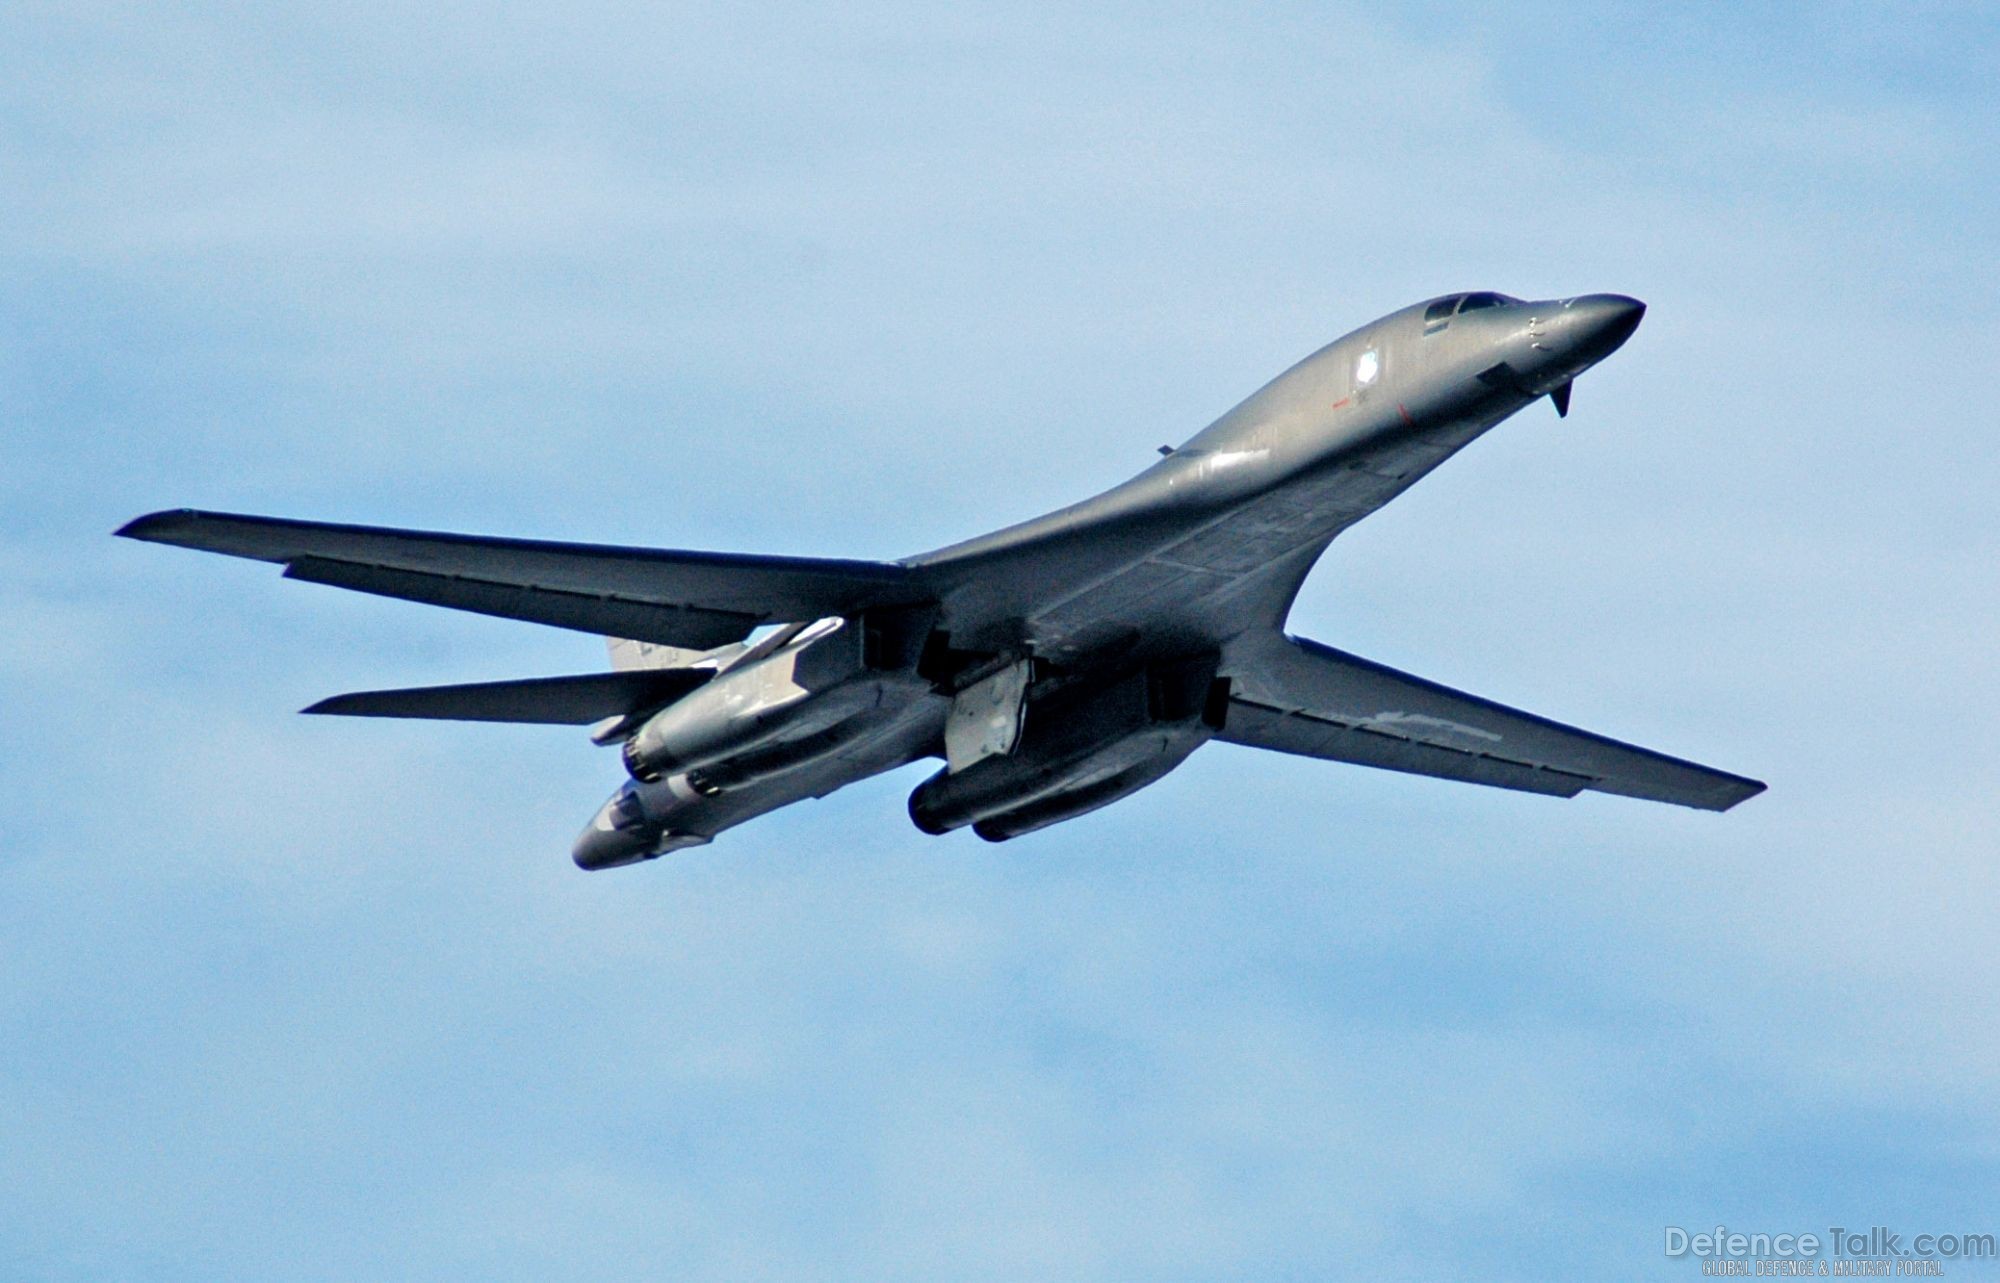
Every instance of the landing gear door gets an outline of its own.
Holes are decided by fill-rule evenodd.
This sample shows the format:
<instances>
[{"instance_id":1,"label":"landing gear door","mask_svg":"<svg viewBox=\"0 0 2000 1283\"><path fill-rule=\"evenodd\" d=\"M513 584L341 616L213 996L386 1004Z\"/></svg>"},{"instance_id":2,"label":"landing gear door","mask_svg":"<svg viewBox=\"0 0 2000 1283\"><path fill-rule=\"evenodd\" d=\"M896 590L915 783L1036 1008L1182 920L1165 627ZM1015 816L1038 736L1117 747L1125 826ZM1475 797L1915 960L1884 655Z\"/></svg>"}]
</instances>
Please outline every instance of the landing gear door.
<instances>
[{"instance_id":1,"label":"landing gear door","mask_svg":"<svg viewBox=\"0 0 2000 1283\"><path fill-rule=\"evenodd\" d=\"M960 691L954 699L946 721L945 742L948 772L956 773L986 758L1012 753L1020 741L1024 718L1025 697L1031 673L1031 660L1024 659L996 671Z\"/></svg>"}]
</instances>

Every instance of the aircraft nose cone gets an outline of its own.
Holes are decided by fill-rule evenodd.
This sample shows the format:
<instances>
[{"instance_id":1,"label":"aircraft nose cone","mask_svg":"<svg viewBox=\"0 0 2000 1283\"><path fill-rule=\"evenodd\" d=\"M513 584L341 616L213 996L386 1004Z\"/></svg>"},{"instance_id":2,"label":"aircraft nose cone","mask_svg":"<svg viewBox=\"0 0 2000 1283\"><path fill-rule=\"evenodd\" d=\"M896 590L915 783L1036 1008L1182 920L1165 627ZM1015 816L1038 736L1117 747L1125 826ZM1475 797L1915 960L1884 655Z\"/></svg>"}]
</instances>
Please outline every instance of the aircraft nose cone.
<instances>
[{"instance_id":1,"label":"aircraft nose cone","mask_svg":"<svg viewBox=\"0 0 2000 1283\"><path fill-rule=\"evenodd\" d=\"M1592 361L1600 360L1621 346L1637 328L1645 312L1645 304L1635 298L1618 294L1594 294L1577 298L1570 307L1579 345Z\"/></svg>"}]
</instances>

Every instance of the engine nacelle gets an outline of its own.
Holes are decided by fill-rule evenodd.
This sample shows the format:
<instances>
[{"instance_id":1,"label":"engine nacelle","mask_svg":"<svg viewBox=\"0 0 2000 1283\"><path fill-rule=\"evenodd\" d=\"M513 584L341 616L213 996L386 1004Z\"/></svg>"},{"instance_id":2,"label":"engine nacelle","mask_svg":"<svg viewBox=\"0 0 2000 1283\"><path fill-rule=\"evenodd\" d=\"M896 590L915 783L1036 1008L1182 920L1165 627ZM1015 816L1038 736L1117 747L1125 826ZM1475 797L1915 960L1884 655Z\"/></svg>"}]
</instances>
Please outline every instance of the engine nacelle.
<instances>
[{"instance_id":1,"label":"engine nacelle","mask_svg":"<svg viewBox=\"0 0 2000 1283\"><path fill-rule=\"evenodd\" d=\"M1166 776L1209 736L1205 733L1182 746L1172 743L1162 752L1123 773L1048 794L1017 809L987 816L973 823L974 834L987 841L998 843L1077 817L1121 799Z\"/></svg>"},{"instance_id":2,"label":"engine nacelle","mask_svg":"<svg viewBox=\"0 0 2000 1283\"><path fill-rule=\"evenodd\" d=\"M1214 681L1214 661L1148 668L1078 696L1061 696L1030 706L1021 744L1012 755L988 758L956 773L946 769L926 780L910 795L909 810L913 823L927 833L942 834L971 824L987 840L1001 841L1106 805L1164 776L1215 733L1227 691Z\"/></svg>"},{"instance_id":3,"label":"engine nacelle","mask_svg":"<svg viewBox=\"0 0 2000 1283\"><path fill-rule=\"evenodd\" d=\"M859 712L823 729L773 740L685 773L686 785L702 796L714 796L726 790L739 789L781 775L839 752L874 729L879 721Z\"/></svg>"},{"instance_id":4,"label":"engine nacelle","mask_svg":"<svg viewBox=\"0 0 2000 1283\"><path fill-rule=\"evenodd\" d=\"M882 674L871 673L865 661L863 632L845 620L835 618L816 621L779 642L765 655L752 655L648 719L624 742L623 757L628 771L641 782L655 782L672 773L692 771L775 743L816 735L880 701Z\"/></svg>"}]
</instances>

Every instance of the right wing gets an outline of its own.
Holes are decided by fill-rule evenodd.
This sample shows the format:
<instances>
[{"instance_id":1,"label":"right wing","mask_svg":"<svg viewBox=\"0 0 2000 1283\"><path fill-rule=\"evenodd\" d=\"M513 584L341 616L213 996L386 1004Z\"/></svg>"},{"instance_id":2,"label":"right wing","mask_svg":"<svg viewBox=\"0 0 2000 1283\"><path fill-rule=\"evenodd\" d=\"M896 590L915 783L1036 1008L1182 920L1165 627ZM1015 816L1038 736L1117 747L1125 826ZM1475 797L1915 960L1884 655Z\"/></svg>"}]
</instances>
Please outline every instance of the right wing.
<instances>
[{"instance_id":1,"label":"right wing","mask_svg":"<svg viewBox=\"0 0 2000 1283\"><path fill-rule=\"evenodd\" d=\"M1283 752L1565 797L1590 789L1720 812L1766 789L1762 783L1588 732L1458 691L1319 644L1274 633L1238 652L1231 666L1232 691L1220 740Z\"/></svg>"},{"instance_id":2,"label":"right wing","mask_svg":"<svg viewBox=\"0 0 2000 1283\"><path fill-rule=\"evenodd\" d=\"M175 509L141 517L116 532L121 536L284 564L287 577L450 608L699 650L740 640L760 624L852 614L868 606L919 603L926 596L913 571L890 563L649 549L447 534Z\"/></svg>"}]
</instances>

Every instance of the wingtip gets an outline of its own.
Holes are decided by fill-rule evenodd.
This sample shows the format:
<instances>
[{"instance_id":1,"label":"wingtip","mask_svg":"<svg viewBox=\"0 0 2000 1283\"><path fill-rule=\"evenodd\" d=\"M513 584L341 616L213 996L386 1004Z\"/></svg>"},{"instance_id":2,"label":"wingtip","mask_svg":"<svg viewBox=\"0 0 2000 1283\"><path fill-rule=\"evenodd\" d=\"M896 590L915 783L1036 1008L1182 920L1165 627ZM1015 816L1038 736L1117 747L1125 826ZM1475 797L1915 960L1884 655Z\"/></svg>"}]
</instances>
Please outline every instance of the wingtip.
<instances>
[{"instance_id":1,"label":"wingtip","mask_svg":"<svg viewBox=\"0 0 2000 1283\"><path fill-rule=\"evenodd\" d=\"M300 715L325 716L354 716L369 717L386 715L377 709L373 702L377 697L397 692L366 691L342 693L323 698L299 710Z\"/></svg>"},{"instance_id":2,"label":"wingtip","mask_svg":"<svg viewBox=\"0 0 2000 1283\"><path fill-rule=\"evenodd\" d=\"M1768 785L1762 781L1752 779L1745 777L1733 777L1730 790L1715 810L1725 812L1767 791Z\"/></svg>"},{"instance_id":3,"label":"wingtip","mask_svg":"<svg viewBox=\"0 0 2000 1283\"><path fill-rule=\"evenodd\" d=\"M131 520L113 532L113 536L151 542L173 542L173 535L200 515L196 510L184 508L155 511Z\"/></svg>"}]
</instances>

